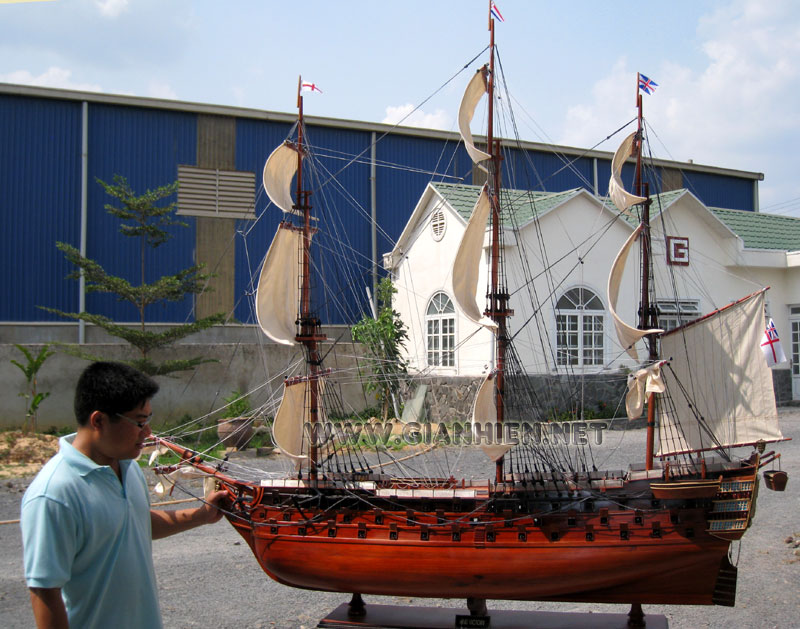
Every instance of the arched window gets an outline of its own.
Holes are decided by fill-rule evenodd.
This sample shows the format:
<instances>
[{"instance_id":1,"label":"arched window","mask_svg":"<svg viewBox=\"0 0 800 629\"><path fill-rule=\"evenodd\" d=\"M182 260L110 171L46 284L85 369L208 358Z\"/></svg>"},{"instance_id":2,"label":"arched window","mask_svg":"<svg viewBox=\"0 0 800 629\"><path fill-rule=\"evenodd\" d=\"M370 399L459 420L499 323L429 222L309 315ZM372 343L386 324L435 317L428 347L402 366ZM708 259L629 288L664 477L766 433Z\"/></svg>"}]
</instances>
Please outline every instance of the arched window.
<instances>
[{"instance_id":1,"label":"arched window","mask_svg":"<svg viewBox=\"0 0 800 629\"><path fill-rule=\"evenodd\" d=\"M431 298L426 311L426 326L427 362L429 366L455 367L454 353L455 343L455 310L453 304L447 295L442 292L438 292Z\"/></svg>"},{"instance_id":2,"label":"arched window","mask_svg":"<svg viewBox=\"0 0 800 629\"><path fill-rule=\"evenodd\" d=\"M568 290L556 303L557 350L557 365L603 365L604 343L604 307L599 297L591 290L581 287Z\"/></svg>"}]
</instances>

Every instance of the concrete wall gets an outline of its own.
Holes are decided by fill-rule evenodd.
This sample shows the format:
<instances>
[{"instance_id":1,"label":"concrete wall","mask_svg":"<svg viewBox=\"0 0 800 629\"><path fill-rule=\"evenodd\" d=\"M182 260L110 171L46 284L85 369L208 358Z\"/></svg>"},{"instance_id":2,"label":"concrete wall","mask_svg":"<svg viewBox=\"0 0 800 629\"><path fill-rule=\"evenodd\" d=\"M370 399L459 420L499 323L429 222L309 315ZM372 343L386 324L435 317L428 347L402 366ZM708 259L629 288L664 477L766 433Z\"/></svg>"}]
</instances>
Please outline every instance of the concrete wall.
<instances>
[{"instance_id":1,"label":"concrete wall","mask_svg":"<svg viewBox=\"0 0 800 629\"><path fill-rule=\"evenodd\" d=\"M270 343L257 342L252 326L234 326L239 329L227 330L229 337L236 331L251 338L249 342L224 340L226 326L218 326L206 336L215 334L221 339L213 342L180 344L154 355L154 359L202 356L217 359L215 363L205 364L192 371L157 377L161 389L153 403L156 428L164 420L176 421L186 414L196 417L205 415L224 404L223 399L235 390L250 392L250 402L255 407L264 404L273 393L279 393L283 379L281 375L288 365L301 361L288 375L297 375L303 372L302 355L297 349ZM38 373L38 390L51 394L40 406L38 423L40 428L74 425L73 392L79 375L88 362L59 352L48 359ZM1 343L0 348L0 377L4 394L0 400L0 428L21 426L25 418L25 400L17 395L26 388L24 374L9 361L14 359L25 365L25 358L13 344ZM326 366L339 370L353 369L356 364L354 355L361 351L345 340L327 356ZM134 356L130 347L116 343L95 343L82 346L84 350L107 360L125 360ZM341 386L344 408L360 410L367 406L358 378L347 377L348 384ZM33 354L38 353L42 343L25 344ZM332 343L324 343L321 354L326 355L332 347ZM328 338L338 338L333 333Z\"/></svg>"},{"instance_id":2,"label":"concrete wall","mask_svg":"<svg viewBox=\"0 0 800 629\"><path fill-rule=\"evenodd\" d=\"M427 387L425 399L425 420L434 423L456 421L470 421L473 401L482 379L474 377L448 377L444 376L424 380ZM597 411L600 404L606 404L615 417L624 419L626 415L624 397L627 390L627 373L622 371L611 371L600 374L586 374L582 380L582 398L587 420L593 416L589 414ZM529 375L531 384L537 392L549 392L562 385L574 388L576 382L580 382L580 377L573 375L571 385L564 376ZM789 370L772 370L777 405L791 404L791 379ZM418 384L414 383L409 386L403 395L407 399L412 396ZM553 402L552 406L562 411L567 409Z\"/></svg>"}]
</instances>

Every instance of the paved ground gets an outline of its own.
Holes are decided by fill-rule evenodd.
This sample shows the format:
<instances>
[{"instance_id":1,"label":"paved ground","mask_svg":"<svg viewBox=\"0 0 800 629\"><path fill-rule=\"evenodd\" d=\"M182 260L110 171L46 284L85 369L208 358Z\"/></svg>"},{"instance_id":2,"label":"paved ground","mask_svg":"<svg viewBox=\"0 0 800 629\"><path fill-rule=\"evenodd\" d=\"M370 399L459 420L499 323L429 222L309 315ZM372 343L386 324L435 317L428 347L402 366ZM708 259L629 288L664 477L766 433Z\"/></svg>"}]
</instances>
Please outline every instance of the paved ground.
<instances>
[{"instance_id":1,"label":"paved ground","mask_svg":"<svg viewBox=\"0 0 800 629\"><path fill-rule=\"evenodd\" d=\"M165 626L170 629L189 627L250 628L288 628L314 627L317 621L347 599L346 595L303 591L276 584L263 573L251 553L228 523L222 522L154 543L154 556ZM645 612L665 614L672 628L724 627L728 629L766 627L800 627L800 559L784 541L790 535L800 536L800 410L781 409L783 434L794 439L777 447L784 454L783 468L789 472L790 480L786 493L771 492L762 486L754 523L738 549L734 546L734 562L740 566L736 608L685 606L645 606ZM22 570L19 525L0 525L0 626L10 629L33 626ZM607 459L604 468L621 468L631 453L643 453L644 430L608 433L604 444L596 450L598 464ZM627 612L627 607L612 605L560 604L490 601L489 609L509 609L611 612ZM19 502L30 478L0 481L0 521L18 518ZM367 597L367 602L450 607L463 604L459 601ZM459 467L470 468L477 464L468 455L459 460Z\"/></svg>"}]
</instances>

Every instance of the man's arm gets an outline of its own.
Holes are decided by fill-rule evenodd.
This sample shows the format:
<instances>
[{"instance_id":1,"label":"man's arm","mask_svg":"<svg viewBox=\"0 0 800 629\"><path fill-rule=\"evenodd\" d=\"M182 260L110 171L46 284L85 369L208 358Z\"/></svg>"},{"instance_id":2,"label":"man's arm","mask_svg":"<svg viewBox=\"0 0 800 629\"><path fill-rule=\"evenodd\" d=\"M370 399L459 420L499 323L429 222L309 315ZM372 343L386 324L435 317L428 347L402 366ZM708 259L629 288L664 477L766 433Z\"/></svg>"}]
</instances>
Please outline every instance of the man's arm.
<instances>
[{"instance_id":1,"label":"man's arm","mask_svg":"<svg viewBox=\"0 0 800 629\"><path fill-rule=\"evenodd\" d=\"M217 507L220 500L228 494L225 490L214 492L201 507L191 509L175 510L150 510L152 534L152 539L156 540L206 524L217 522L221 519L222 513Z\"/></svg>"},{"instance_id":2,"label":"man's arm","mask_svg":"<svg viewBox=\"0 0 800 629\"><path fill-rule=\"evenodd\" d=\"M29 588L32 608L37 629L68 629L69 625L66 609L61 594L60 588Z\"/></svg>"}]
</instances>

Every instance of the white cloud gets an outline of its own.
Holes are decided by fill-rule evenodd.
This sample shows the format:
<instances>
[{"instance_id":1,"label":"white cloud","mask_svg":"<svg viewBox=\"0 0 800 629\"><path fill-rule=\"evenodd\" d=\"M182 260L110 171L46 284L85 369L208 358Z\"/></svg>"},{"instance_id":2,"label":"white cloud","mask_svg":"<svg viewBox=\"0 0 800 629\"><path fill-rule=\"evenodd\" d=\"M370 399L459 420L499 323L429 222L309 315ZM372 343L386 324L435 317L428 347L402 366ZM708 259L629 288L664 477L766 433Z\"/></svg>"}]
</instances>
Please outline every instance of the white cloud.
<instances>
[{"instance_id":1,"label":"white cloud","mask_svg":"<svg viewBox=\"0 0 800 629\"><path fill-rule=\"evenodd\" d=\"M76 82L71 79L72 71L54 66L37 76L33 75L27 70L19 70L6 74L0 74L0 82L25 85L31 85L56 88L100 92L104 91L100 85L87 83L82 83Z\"/></svg>"},{"instance_id":2,"label":"white cloud","mask_svg":"<svg viewBox=\"0 0 800 629\"><path fill-rule=\"evenodd\" d=\"M172 100L177 100L178 98L177 94L171 86L167 82L153 80L149 82L147 89L147 95L151 97Z\"/></svg>"},{"instance_id":3,"label":"white cloud","mask_svg":"<svg viewBox=\"0 0 800 629\"><path fill-rule=\"evenodd\" d=\"M436 109L434 113L426 113L421 110L414 111L414 105L410 104L396 106L386 106L386 114L381 123L394 125L399 124L406 126L420 127L424 128L449 130L452 126L452 120L448 113L442 109Z\"/></svg>"},{"instance_id":4,"label":"white cloud","mask_svg":"<svg viewBox=\"0 0 800 629\"><path fill-rule=\"evenodd\" d=\"M795 115L800 103L800 15L789 0L776 0L766 3L755 0L736 0L701 19L698 32L705 58L705 66L696 71L666 60L658 68L641 68L660 85L653 96L644 96L645 116L658 137L650 136L654 155L684 161L688 159L717 166L765 172L766 178L762 186L762 205L784 198L800 197L800 190L785 176L785 165L778 160L780 155L790 154L800 139L800 122ZM580 103L568 109L560 142L577 146L591 146L635 113L632 103L636 68L629 68L626 58L620 58L609 74L594 83L589 102ZM770 189L771 171L777 180L786 180L781 190Z\"/></svg>"},{"instance_id":5,"label":"white cloud","mask_svg":"<svg viewBox=\"0 0 800 629\"><path fill-rule=\"evenodd\" d=\"M95 0L95 3L102 15L111 18L115 18L128 8L129 0Z\"/></svg>"}]
</instances>

